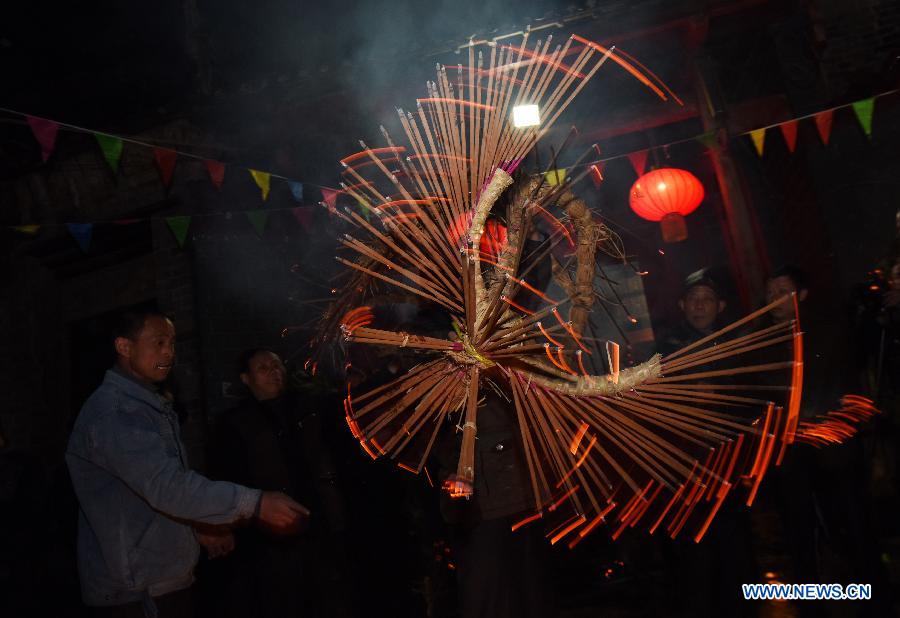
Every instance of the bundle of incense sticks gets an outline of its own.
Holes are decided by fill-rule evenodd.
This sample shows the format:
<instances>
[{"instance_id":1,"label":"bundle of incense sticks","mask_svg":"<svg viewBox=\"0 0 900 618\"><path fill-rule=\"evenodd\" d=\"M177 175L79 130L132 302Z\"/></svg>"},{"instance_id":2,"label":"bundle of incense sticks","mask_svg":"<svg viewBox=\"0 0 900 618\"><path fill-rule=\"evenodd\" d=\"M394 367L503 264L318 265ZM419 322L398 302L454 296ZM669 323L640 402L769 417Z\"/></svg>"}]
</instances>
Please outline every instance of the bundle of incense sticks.
<instances>
[{"instance_id":1,"label":"bundle of incense sticks","mask_svg":"<svg viewBox=\"0 0 900 618\"><path fill-rule=\"evenodd\" d=\"M348 426L370 457L389 457L405 470L421 473L441 432L461 433L457 471L445 485L453 496L469 496L478 471L474 458L480 396L488 380L506 394L519 429L534 511L514 527L553 518L547 538L573 546L604 522L614 537L638 525L676 537L686 531L699 541L727 496L736 487L747 486L746 502L751 504L766 472L795 440L822 443L842 438L872 411L858 400L829 416L827 425L799 421L802 374L802 337L797 320L774 323L769 313L790 298L780 300L664 358L656 357L632 367L621 367L616 343L598 347L581 334L594 299L595 250L623 258L621 242L571 190L579 176L549 186L545 174L515 180L512 173L610 57L665 99L666 88L635 67L637 62L576 36L555 47L550 39L530 44L527 34L518 45L493 46L486 56L470 47L467 66L441 67L412 112L398 111L406 143L398 143L382 128L385 146L364 149L343 159L346 191L374 217L351 210L337 214L353 229L340 240L346 253L337 258L352 273L323 321L322 343L338 335L350 342L407 350L421 361L389 383L360 394L349 392L344 404ZM447 338L376 328L374 306L380 289L395 289L445 313ZM525 278L542 259L553 261L553 273L569 297L552 299ZM519 129L510 122L511 108L525 103L540 106L540 124ZM507 237L483 255L480 241L490 218L503 218ZM553 232L531 256L523 253L536 218L551 222ZM585 370L586 355L607 368L608 374L594 375ZM575 253L562 264L554 248L567 242Z\"/></svg>"}]
</instances>

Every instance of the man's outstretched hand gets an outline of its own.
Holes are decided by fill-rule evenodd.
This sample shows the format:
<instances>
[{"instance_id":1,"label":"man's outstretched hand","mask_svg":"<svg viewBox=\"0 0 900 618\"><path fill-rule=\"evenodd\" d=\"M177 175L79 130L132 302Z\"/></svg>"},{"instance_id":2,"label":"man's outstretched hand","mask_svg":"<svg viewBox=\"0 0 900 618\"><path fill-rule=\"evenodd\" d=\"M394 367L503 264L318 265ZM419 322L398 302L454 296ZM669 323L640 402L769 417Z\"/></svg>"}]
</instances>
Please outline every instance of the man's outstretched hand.
<instances>
[{"instance_id":1,"label":"man's outstretched hand","mask_svg":"<svg viewBox=\"0 0 900 618\"><path fill-rule=\"evenodd\" d=\"M258 517L259 522L265 529L277 534L293 534L299 532L306 524L310 515L310 510L295 501L284 493L272 491L264 491L260 501Z\"/></svg>"},{"instance_id":2,"label":"man's outstretched hand","mask_svg":"<svg viewBox=\"0 0 900 618\"><path fill-rule=\"evenodd\" d=\"M228 554L235 548L235 539L233 533L227 529L220 529L212 527L207 528L194 530L197 539L201 545L207 552L211 559L219 558Z\"/></svg>"}]
</instances>

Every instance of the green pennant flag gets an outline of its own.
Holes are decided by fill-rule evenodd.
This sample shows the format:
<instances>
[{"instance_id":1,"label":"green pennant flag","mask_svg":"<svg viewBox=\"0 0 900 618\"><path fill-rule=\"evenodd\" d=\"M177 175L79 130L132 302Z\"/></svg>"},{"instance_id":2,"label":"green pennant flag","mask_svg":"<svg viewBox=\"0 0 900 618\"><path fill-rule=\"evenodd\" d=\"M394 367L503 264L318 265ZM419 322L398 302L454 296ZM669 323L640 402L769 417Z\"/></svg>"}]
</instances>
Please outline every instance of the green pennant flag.
<instances>
[{"instance_id":1,"label":"green pennant flag","mask_svg":"<svg viewBox=\"0 0 900 618\"><path fill-rule=\"evenodd\" d=\"M715 131L710 131L700 135L695 138L697 142L698 142L706 148L709 149L715 149L718 145L717 136Z\"/></svg>"},{"instance_id":2,"label":"green pennant flag","mask_svg":"<svg viewBox=\"0 0 900 618\"><path fill-rule=\"evenodd\" d=\"M874 107L875 97L862 100L852 103L852 107L860 124L868 138L871 138Z\"/></svg>"},{"instance_id":3,"label":"green pennant flag","mask_svg":"<svg viewBox=\"0 0 900 618\"><path fill-rule=\"evenodd\" d=\"M95 137L99 144L105 158L114 173L117 172L119 163L123 149L123 142L120 138L100 133L94 133Z\"/></svg>"},{"instance_id":4,"label":"green pennant flag","mask_svg":"<svg viewBox=\"0 0 900 618\"><path fill-rule=\"evenodd\" d=\"M264 172L253 169L249 169L249 172L257 185L260 188L263 202L267 199L270 189L270 180L271 176L269 172Z\"/></svg>"},{"instance_id":5,"label":"green pennant flag","mask_svg":"<svg viewBox=\"0 0 900 618\"><path fill-rule=\"evenodd\" d=\"M372 209L370 205L361 199L357 198L356 200L359 207L361 213L366 220L369 221L371 215Z\"/></svg>"},{"instance_id":6,"label":"green pennant flag","mask_svg":"<svg viewBox=\"0 0 900 618\"><path fill-rule=\"evenodd\" d=\"M165 219L175 238L180 249L183 248L186 239L190 224L191 216L171 216L165 218Z\"/></svg>"},{"instance_id":7,"label":"green pennant flag","mask_svg":"<svg viewBox=\"0 0 900 618\"><path fill-rule=\"evenodd\" d=\"M259 210L254 210L245 212L247 217L253 226L258 236L261 238L264 232L268 215L267 211Z\"/></svg>"},{"instance_id":8,"label":"green pennant flag","mask_svg":"<svg viewBox=\"0 0 900 618\"><path fill-rule=\"evenodd\" d=\"M760 129L754 130L749 133L752 141L757 152L760 157L763 155L766 129L762 128Z\"/></svg>"}]
</instances>

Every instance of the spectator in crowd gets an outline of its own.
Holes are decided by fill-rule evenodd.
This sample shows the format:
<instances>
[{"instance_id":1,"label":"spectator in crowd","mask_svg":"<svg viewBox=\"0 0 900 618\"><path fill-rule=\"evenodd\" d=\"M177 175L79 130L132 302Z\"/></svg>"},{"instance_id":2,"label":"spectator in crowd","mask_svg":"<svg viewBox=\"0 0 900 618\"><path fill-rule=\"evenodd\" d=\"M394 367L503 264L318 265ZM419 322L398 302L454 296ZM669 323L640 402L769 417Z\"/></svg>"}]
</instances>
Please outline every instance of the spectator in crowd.
<instances>
[{"instance_id":1,"label":"spectator in crowd","mask_svg":"<svg viewBox=\"0 0 900 618\"><path fill-rule=\"evenodd\" d=\"M79 504L78 566L83 598L95 617L192 617L191 584L201 545L214 557L229 552L234 539L228 534L208 534L194 527L198 524L222 525L253 519L275 531L293 532L310 511L281 492L253 489L232 483L211 481L189 468L172 402L157 389L173 368L175 360L175 326L165 315L150 311L124 313L112 332L117 363L106 373L103 383L86 401L76 421L65 456Z\"/></svg>"},{"instance_id":2,"label":"spectator in crowd","mask_svg":"<svg viewBox=\"0 0 900 618\"><path fill-rule=\"evenodd\" d=\"M683 614L692 618L749 615L754 609L742 599L740 584L755 581L756 567L752 548L750 524L746 509L739 500L732 498L724 503L701 543L696 543L691 539L679 538L671 545L664 547L668 569L677 583ZM678 306L681 314L677 327L661 338L659 352L666 355L712 334L721 327L720 317L727 306L722 294L723 284L706 269L687 276ZM695 369L701 373L706 367L700 366ZM717 378L719 384L727 379Z\"/></svg>"},{"instance_id":3,"label":"spectator in crowd","mask_svg":"<svg viewBox=\"0 0 900 618\"><path fill-rule=\"evenodd\" d=\"M720 283L710 275L707 270L699 270L686 278L682 294L678 304L680 316L677 326L661 338L658 351L664 355L675 351L714 332L720 325L719 319L726 306Z\"/></svg>"},{"instance_id":4,"label":"spectator in crowd","mask_svg":"<svg viewBox=\"0 0 900 618\"><path fill-rule=\"evenodd\" d=\"M772 470L763 494L774 494L775 505L781 517L784 538L792 563L792 582L809 583L845 580L876 582L882 581L874 546L874 539L869 529L869 499L862 491L865 486L865 460L860 439L851 438L848 442L819 450L799 443L789 450L782 465ZM772 324L798 318L803 335L803 375L800 412L801 419L810 419L839 408L842 395L856 390L848 343L849 322L830 312L835 310L824 298L811 293L806 273L791 264L772 271L766 282L766 304L784 299L767 317ZM792 354L790 342L768 349L762 362L782 360ZM822 604L806 603L800 607L800 616L826 615ZM824 547L840 557L841 567L836 570L822 561ZM787 406L787 392L775 403ZM883 595L875 604L880 605L888 595Z\"/></svg>"},{"instance_id":5,"label":"spectator in crowd","mask_svg":"<svg viewBox=\"0 0 900 618\"><path fill-rule=\"evenodd\" d=\"M239 375L250 394L240 405L225 413L219 424L215 452L216 475L227 480L287 494L323 515L309 519L309 529L291 538L277 537L257 529L239 530L237 548L233 562L233 592L247 593L234 598L226 613L244 618L271 618L287 616L345 616L350 612L346 590L339 590L346 574L344 542L345 511L329 446L325 441L318 402L314 396L301 397L298 391L287 389L287 372L282 359L272 350L259 348L245 351L239 359Z\"/></svg>"}]
</instances>

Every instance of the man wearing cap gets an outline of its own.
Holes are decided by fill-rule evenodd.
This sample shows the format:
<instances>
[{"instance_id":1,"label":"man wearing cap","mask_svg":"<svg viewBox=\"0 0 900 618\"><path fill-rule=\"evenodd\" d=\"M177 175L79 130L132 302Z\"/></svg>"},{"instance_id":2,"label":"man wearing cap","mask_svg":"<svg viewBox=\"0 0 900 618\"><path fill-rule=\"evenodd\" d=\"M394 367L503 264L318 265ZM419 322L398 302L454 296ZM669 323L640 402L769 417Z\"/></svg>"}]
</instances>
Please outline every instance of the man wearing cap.
<instances>
[{"instance_id":1,"label":"man wearing cap","mask_svg":"<svg viewBox=\"0 0 900 618\"><path fill-rule=\"evenodd\" d=\"M683 293L677 305L683 314L679 325L660 341L659 350L663 355L669 354L712 333L720 326L719 318L726 306L721 294L721 288L705 269L691 275L686 279Z\"/></svg>"},{"instance_id":2,"label":"man wearing cap","mask_svg":"<svg viewBox=\"0 0 900 618\"><path fill-rule=\"evenodd\" d=\"M752 550L751 531L745 508L735 499L724 503L702 543L680 540L663 550L668 554L669 567L676 579L683 611L692 617L741 616L751 614L754 609L740 598L740 584L754 579L756 572ZM659 352L665 356L717 331L721 327L720 318L727 305L722 297L722 285L706 270L701 270L687 277L678 306L682 314L679 324L659 341ZM696 367L697 372L705 371L705 366Z\"/></svg>"}]
</instances>

